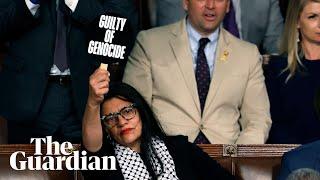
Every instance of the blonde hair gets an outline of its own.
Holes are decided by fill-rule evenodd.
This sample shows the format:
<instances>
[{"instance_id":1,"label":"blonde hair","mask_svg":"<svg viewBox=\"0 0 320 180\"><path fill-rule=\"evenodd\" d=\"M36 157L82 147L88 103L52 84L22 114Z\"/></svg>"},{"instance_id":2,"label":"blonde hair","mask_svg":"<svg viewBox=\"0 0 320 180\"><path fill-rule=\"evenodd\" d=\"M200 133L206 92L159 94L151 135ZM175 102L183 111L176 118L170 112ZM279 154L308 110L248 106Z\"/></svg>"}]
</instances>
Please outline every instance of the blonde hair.
<instances>
[{"instance_id":1,"label":"blonde hair","mask_svg":"<svg viewBox=\"0 0 320 180\"><path fill-rule=\"evenodd\" d=\"M320 0L290 0L288 5L288 9L286 17L286 21L284 27L283 35L280 44L280 54L285 54L289 57L287 57L287 62L288 60L287 66L283 71L283 72L289 70L289 74L287 78L287 81L295 74L298 69L299 65L303 66L300 59L303 55L303 51L301 47L301 45L299 41L300 33L297 27L298 23L301 13L308 2L320 2Z\"/></svg>"}]
</instances>

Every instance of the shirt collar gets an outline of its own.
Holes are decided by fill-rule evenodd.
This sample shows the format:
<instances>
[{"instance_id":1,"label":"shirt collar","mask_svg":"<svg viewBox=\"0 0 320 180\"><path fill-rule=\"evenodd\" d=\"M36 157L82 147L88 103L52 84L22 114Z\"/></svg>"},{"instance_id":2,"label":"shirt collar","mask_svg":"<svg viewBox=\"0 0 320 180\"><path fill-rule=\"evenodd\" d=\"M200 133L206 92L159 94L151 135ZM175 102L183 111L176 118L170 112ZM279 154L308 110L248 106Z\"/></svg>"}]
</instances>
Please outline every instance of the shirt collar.
<instances>
[{"instance_id":1,"label":"shirt collar","mask_svg":"<svg viewBox=\"0 0 320 180\"><path fill-rule=\"evenodd\" d=\"M195 30L189 21L187 17L186 26L187 30L190 40L197 42L202 38L205 38L196 30ZM210 35L206 37L211 41L208 43L216 42L218 39L220 27L218 27L213 33L209 34Z\"/></svg>"}]
</instances>

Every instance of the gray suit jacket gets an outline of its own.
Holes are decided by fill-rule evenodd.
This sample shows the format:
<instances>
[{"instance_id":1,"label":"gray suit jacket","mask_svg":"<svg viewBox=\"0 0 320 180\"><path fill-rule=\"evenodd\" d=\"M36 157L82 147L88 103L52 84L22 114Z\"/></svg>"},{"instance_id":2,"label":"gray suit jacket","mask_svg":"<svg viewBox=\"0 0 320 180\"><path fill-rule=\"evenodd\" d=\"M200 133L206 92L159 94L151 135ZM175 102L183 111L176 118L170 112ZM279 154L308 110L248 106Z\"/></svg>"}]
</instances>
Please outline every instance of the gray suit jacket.
<instances>
[{"instance_id":1,"label":"gray suit jacket","mask_svg":"<svg viewBox=\"0 0 320 180\"><path fill-rule=\"evenodd\" d=\"M160 26L170 24L178 21L185 16L185 12L182 6L182 0L152 0L150 1L154 2L155 11L151 11L152 14L153 12L155 17L155 21L153 24L156 26Z\"/></svg>"},{"instance_id":2,"label":"gray suit jacket","mask_svg":"<svg viewBox=\"0 0 320 180\"><path fill-rule=\"evenodd\" d=\"M241 31L243 39L252 43L256 44L259 48L262 54L266 53L270 54L278 52L278 40L282 32L283 26L283 19L281 15L278 0L240 0L241 16L241 23L242 29Z\"/></svg>"},{"instance_id":3,"label":"gray suit jacket","mask_svg":"<svg viewBox=\"0 0 320 180\"><path fill-rule=\"evenodd\" d=\"M259 48L261 54L270 54L278 52L278 40L282 32L283 26L283 19L281 15L278 0L240 0L241 16L241 29L242 39L250 42L256 44ZM149 0L155 2L156 11L152 10L152 13L156 13L156 22L152 23L158 26L169 24L177 21L185 16L185 13L182 7L182 0Z\"/></svg>"}]
</instances>

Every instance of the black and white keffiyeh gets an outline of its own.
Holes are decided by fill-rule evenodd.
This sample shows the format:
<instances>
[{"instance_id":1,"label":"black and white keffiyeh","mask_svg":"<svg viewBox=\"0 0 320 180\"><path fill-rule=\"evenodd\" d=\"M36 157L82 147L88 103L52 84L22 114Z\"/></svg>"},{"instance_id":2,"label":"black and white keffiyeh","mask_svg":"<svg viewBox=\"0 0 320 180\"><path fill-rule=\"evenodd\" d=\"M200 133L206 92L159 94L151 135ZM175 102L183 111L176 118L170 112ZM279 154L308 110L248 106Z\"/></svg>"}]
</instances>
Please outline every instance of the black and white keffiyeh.
<instances>
[{"instance_id":1,"label":"black and white keffiyeh","mask_svg":"<svg viewBox=\"0 0 320 180\"><path fill-rule=\"evenodd\" d=\"M128 147L126 147L114 142L115 154L125 180L150 180L151 177L142 159L139 154ZM152 138L151 144L154 149L156 154L150 153L152 157L149 157L151 164L156 171L155 173L159 180L179 180L176 174L174 162L164 142L158 138ZM158 159L160 159L163 165L162 167ZM158 156L158 158L155 157Z\"/></svg>"}]
</instances>

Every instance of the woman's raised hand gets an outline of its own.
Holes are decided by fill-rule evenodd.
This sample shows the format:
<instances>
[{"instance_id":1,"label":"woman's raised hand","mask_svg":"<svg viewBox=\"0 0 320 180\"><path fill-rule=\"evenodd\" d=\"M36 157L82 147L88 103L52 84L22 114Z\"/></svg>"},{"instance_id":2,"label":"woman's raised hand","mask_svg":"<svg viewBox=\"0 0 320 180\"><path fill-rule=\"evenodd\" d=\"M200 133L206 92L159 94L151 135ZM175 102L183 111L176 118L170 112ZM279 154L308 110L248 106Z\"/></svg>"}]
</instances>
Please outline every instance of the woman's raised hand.
<instances>
[{"instance_id":1,"label":"woman's raised hand","mask_svg":"<svg viewBox=\"0 0 320 180\"><path fill-rule=\"evenodd\" d=\"M104 64L103 64L98 68L96 69L94 73L90 76L89 81L89 88L88 105L93 107L96 106L100 106L100 104L103 100L104 98L104 94L105 94L109 91L109 87L110 77L109 79L110 74L107 70L107 66Z\"/></svg>"}]
</instances>

